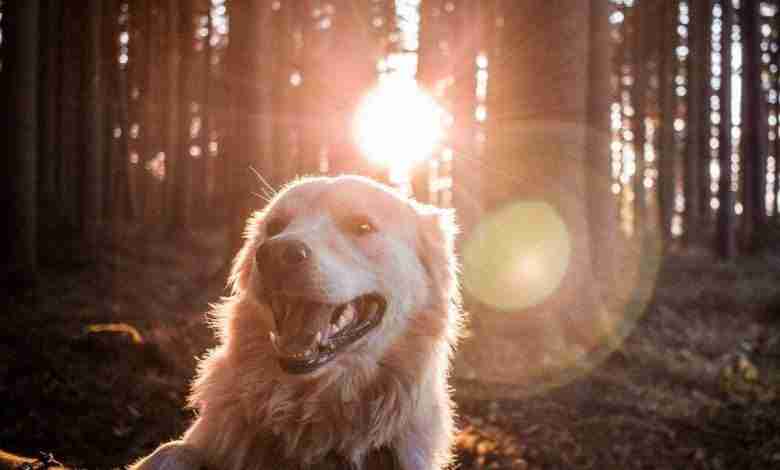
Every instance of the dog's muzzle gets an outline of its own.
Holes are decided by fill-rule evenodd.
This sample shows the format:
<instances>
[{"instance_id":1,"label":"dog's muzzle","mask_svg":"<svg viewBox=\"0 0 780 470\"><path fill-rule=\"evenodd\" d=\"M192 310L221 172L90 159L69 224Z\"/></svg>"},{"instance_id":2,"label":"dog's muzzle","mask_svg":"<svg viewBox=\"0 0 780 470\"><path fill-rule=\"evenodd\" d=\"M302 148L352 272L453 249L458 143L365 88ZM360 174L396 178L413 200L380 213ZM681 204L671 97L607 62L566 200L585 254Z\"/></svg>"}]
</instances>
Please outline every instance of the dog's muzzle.
<instances>
[{"instance_id":1,"label":"dog's muzzle","mask_svg":"<svg viewBox=\"0 0 780 470\"><path fill-rule=\"evenodd\" d=\"M268 303L273 312L276 329L270 332L270 339L282 369L289 373L302 374L314 371L332 360L339 354L364 336L381 322L387 306L385 299L376 293L360 296L346 303L338 305L313 302L300 297L296 297L283 294L269 294Z\"/></svg>"},{"instance_id":2,"label":"dog's muzzle","mask_svg":"<svg viewBox=\"0 0 780 470\"><path fill-rule=\"evenodd\" d=\"M289 373L301 374L313 371L334 359L340 353L359 340L380 323L387 306L385 298L377 293L371 293L359 296L343 304L334 304L321 301L321 296L314 294L315 288L311 282L311 273L316 263L314 254L307 244L290 236L280 235L265 241L258 249L255 258L262 281L262 300L272 309L276 328L270 332L270 339L282 368Z\"/></svg>"}]
</instances>

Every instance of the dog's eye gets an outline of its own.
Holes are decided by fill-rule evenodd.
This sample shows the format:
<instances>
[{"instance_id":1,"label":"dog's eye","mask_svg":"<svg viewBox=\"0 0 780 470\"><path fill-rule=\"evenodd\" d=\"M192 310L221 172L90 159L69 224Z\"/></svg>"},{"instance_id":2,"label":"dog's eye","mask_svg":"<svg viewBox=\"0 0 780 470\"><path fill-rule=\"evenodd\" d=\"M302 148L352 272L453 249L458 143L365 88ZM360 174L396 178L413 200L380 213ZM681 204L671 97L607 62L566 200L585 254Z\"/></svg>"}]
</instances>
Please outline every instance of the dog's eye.
<instances>
[{"instance_id":1,"label":"dog's eye","mask_svg":"<svg viewBox=\"0 0 780 470\"><path fill-rule=\"evenodd\" d=\"M375 225L373 223L368 217L364 216L354 216L348 218L345 222L345 226L346 230L353 234L358 235L363 235L375 232L377 230Z\"/></svg>"},{"instance_id":2,"label":"dog's eye","mask_svg":"<svg viewBox=\"0 0 780 470\"><path fill-rule=\"evenodd\" d=\"M285 229L289 222L290 221L280 217L276 217L269 220L266 224L266 237L273 237L281 233Z\"/></svg>"}]
</instances>

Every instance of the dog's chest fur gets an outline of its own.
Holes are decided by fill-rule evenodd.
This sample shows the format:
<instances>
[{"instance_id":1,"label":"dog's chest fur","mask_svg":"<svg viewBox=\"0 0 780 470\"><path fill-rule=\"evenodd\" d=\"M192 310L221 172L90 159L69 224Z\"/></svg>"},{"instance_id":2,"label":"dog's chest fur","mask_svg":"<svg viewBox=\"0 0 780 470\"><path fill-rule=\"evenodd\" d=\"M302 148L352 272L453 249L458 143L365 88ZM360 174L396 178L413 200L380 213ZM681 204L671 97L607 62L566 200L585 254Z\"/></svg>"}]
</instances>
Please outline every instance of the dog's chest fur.
<instances>
[{"instance_id":1,"label":"dog's chest fur","mask_svg":"<svg viewBox=\"0 0 780 470\"><path fill-rule=\"evenodd\" d=\"M277 384L272 388L259 413L264 428L270 429L279 441L283 455L294 456L313 463L324 454L326 462L336 456L378 458L383 454L376 454L376 449L386 449L395 436L406 424L417 401L410 382L400 374L387 371L368 382L360 384L348 383L343 380L328 384L326 390L320 390L316 387L295 387Z\"/></svg>"},{"instance_id":2,"label":"dog's chest fur","mask_svg":"<svg viewBox=\"0 0 780 470\"><path fill-rule=\"evenodd\" d=\"M229 446L222 445L219 439L210 442L207 435L204 443L212 465L221 463L224 468L253 468L254 463L264 462L263 468L319 469L398 469L396 453L392 448L394 439L401 433L415 411L419 391L413 386L419 382L401 371L405 369L381 363L381 373L361 376L353 370L348 380L343 378L299 383L288 383L273 374L253 375L256 380L247 380L247 376L213 380L201 377L201 387L232 383L237 386L207 394L211 399L219 397L220 404L204 402L201 419L216 420L223 432L242 439L228 439ZM225 367L210 367L211 374L234 373L237 369ZM223 416L212 416L209 410L222 410ZM270 361L264 367L272 368ZM270 461L277 464L266 467Z\"/></svg>"}]
</instances>

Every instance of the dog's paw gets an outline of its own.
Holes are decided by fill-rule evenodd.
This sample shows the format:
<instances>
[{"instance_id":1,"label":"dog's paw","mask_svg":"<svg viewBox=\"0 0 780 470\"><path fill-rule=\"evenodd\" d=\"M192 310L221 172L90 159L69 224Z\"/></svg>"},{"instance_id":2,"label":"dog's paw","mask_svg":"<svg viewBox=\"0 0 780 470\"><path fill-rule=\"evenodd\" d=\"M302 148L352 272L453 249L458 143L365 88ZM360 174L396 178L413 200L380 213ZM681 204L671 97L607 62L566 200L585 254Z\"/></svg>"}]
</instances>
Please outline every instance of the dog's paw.
<instances>
[{"instance_id":1,"label":"dog's paw","mask_svg":"<svg viewBox=\"0 0 780 470\"><path fill-rule=\"evenodd\" d=\"M174 441L161 446L150 455L130 466L128 470L198 470L205 468L197 451L191 447L179 441Z\"/></svg>"}]
</instances>

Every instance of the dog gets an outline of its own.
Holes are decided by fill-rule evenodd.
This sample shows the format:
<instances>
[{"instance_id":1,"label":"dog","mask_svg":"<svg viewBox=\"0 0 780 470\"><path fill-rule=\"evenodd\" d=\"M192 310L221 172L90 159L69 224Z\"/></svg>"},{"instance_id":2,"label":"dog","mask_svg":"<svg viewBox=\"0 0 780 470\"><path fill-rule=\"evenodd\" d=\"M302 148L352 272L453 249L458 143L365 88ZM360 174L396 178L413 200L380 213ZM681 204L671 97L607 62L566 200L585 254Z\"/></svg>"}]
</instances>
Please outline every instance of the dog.
<instances>
[{"instance_id":1,"label":"dog","mask_svg":"<svg viewBox=\"0 0 780 470\"><path fill-rule=\"evenodd\" d=\"M456 228L453 212L416 202L375 181L357 176L309 177L293 182L273 197L265 209L251 216L246 226L245 243L235 259L229 281L232 294L213 309L212 318L220 344L201 359L188 403L198 415L181 439L164 445L131 467L136 470L208 468L218 470L289 469L440 469L450 465L455 416L448 381L451 358L462 324L453 247Z\"/></svg>"}]
</instances>

